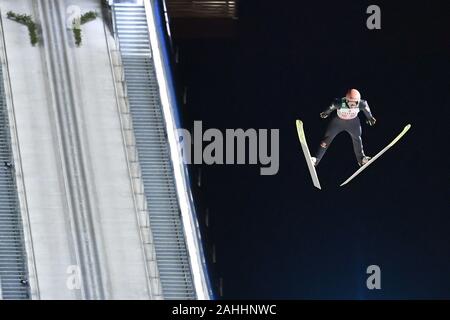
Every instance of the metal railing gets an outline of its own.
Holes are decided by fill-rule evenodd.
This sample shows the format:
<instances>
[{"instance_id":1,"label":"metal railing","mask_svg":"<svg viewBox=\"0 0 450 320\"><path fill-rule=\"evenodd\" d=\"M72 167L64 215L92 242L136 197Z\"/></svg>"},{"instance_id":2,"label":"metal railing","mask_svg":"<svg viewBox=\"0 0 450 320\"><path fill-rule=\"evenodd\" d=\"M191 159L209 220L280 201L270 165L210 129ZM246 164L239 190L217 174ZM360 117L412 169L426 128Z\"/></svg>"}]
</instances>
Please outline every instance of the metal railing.
<instances>
[{"instance_id":1,"label":"metal railing","mask_svg":"<svg viewBox=\"0 0 450 320\"><path fill-rule=\"evenodd\" d=\"M145 10L142 5L124 4L115 4L113 8L113 17L115 34L119 44L124 74L124 94L128 100L133 127L139 163L150 220L150 225L156 250L156 254L163 295L167 299L196 299L190 264L172 169L170 154L157 81L152 56Z\"/></svg>"},{"instance_id":2,"label":"metal railing","mask_svg":"<svg viewBox=\"0 0 450 320\"><path fill-rule=\"evenodd\" d=\"M3 299L23 299L38 298L39 294L34 259L34 255L30 229L25 185L23 179L21 159L10 80L2 15L0 11L1 52L0 77L0 206L0 276L2 280L0 289Z\"/></svg>"},{"instance_id":3,"label":"metal railing","mask_svg":"<svg viewBox=\"0 0 450 320\"><path fill-rule=\"evenodd\" d=\"M117 37L113 38L114 43L110 43L106 24L103 23L104 29L114 86L116 105L119 116L123 142L129 176L130 177L134 203L137 216L141 242L143 245L143 252L146 262L146 271L152 299L162 299L162 291L156 257L156 253L153 240L153 236L151 232L150 225L147 202L144 193L144 187L137 152L136 141L130 111L128 98L125 94L125 76L121 59ZM114 20L110 22L114 23Z\"/></svg>"},{"instance_id":4,"label":"metal railing","mask_svg":"<svg viewBox=\"0 0 450 320\"><path fill-rule=\"evenodd\" d=\"M211 286L203 245L196 208L191 187L191 181L187 165L183 162L180 147L180 142L176 130L182 128L181 119L179 113L179 102L176 94L177 90L174 74L175 57L170 36L169 23L165 1L163 0L153 0L145 3L147 12L147 18L149 22L149 33L151 36L152 49L155 55L154 60L161 92L160 93L171 152L172 161L177 188L177 192L180 202L183 221L193 272L196 289L200 299L209 299L214 296Z\"/></svg>"}]
</instances>

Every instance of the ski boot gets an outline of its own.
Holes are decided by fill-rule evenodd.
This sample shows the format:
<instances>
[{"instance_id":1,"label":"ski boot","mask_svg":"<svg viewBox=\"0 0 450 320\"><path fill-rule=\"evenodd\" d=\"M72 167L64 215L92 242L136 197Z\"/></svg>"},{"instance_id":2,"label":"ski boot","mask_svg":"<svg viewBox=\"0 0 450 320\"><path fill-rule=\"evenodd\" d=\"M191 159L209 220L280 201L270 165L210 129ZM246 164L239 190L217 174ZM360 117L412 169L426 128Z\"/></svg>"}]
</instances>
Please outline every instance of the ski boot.
<instances>
[{"instance_id":1,"label":"ski boot","mask_svg":"<svg viewBox=\"0 0 450 320\"><path fill-rule=\"evenodd\" d=\"M367 156L363 156L361 160L358 163L360 167L365 165L371 158L372 157Z\"/></svg>"},{"instance_id":2,"label":"ski boot","mask_svg":"<svg viewBox=\"0 0 450 320\"><path fill-rule=\"evenodd\" d=\"M313 164L315 168L317 163L317 158L315 157L311 157L311 161Z\"/></svg>"}]
</instances>

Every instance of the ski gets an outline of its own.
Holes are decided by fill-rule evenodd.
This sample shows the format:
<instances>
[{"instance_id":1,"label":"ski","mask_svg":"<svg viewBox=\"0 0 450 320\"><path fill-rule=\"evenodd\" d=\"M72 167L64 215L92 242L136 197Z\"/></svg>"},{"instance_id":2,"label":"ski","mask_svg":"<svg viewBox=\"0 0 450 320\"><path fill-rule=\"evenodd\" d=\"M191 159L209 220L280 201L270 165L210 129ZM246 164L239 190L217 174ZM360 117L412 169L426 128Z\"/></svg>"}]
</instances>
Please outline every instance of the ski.
<instances>
[{"instance_id":1,"label":"ski","mask_svg":"<svg viewBox=\"0 0 450 320\"><path fill-rule=\"evenodd\" d=\"M316 188L321 189L320 183L313 162L311 161L311 157L304 132L303 126L303 122L300 120L296 120L296 123L297 131L300 142L307 164L312 180L313 183Z\"/></svg>"},{"instance_id":2,"label":"ski","mask_svg":"<svg viewBox=\"0 0 450 320\"><path fill-rule=\"evenodd\" d=\"M400 140L403 136L407 133L411 126L410 124L407 124L400 134L396 137L383 149L379 152L373 157L364 165L362 166L346 180L339 186L343 186L350 182L353 179L384 153Z\"/></svg>"}]
</instances>

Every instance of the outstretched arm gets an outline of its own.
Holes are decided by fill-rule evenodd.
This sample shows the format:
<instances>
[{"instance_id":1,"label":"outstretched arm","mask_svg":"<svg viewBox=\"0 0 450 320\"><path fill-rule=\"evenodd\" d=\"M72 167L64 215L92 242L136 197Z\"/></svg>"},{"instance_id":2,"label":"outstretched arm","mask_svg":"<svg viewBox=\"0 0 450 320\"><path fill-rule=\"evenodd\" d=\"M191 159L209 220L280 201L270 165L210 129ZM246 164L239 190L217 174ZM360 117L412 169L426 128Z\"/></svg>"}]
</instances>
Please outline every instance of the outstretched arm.
<instances>
[{"instance_id":1,"label":"outstretched arm","mask_svg":"<svg viewBox=\"0 0 450 320\"><path fill-rule=\"evenodd\" d=\"M323 118L327 118L333 111L337 109L337 108L334 102L327 108L327 109L320 113L320 117Z\"/></svg>"},{"instance_id":2,"label":"outstretched arm","mask_svg":"<svg viewBox=\"0 0 450 320\"><path fill-rule=\"evenodd\" d=\"M360 104L360 108L366 116L367 120L366 122L371 126L372 126L376 123L376 119L373 116L367 102L365 101L361 101Z\"/></svg>"}]
</instances>

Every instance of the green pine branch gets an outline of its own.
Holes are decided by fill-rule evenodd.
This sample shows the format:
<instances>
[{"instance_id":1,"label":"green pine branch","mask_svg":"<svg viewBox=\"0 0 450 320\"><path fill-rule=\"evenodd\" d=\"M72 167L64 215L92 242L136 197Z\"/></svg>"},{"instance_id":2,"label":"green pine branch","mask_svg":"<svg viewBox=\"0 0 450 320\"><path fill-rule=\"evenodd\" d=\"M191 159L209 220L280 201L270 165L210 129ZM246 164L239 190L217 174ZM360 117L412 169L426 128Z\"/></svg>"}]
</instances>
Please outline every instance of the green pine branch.
<instances>
[{"instance_id":1,"label":"green pine branch","mask_svg":"<svg viewBox=\"0 0 450 320\"><path fill-rule=\"evenodd\" d=\"M73 27L73 32L75 40L75 44L79 47L81 44L82 40L81 29L77 28L78 27Z\"/></svg>"},{"instance_id":2,"label":"green pine branch","mask_svg":"<svg viewBox=\"0 0 450 320\"><path fill-rule=\"evenodd\" d=\"M84 24L90 21L92 21L96 19L98 15L97 13L93 11L89 11L81 15L80 22L82 24Z\"/></svg>"},{"instance_id":3,"label":"green pine branch","mask_svg":"<svg viewBox=\"0 0 450 320\"><path fill-rule=\"evenodd\" d=\"M34 46L39 42L39 39L37 33L37 27L31 16L32 15L21 14L17 14L11 11L7 11L7 18L27 26L29 34L31 44Z\"/></svg>"},{"instance_id":4,"label":"green pine branch","mask_svg":"<svg viewBox=\"0 0 450 320\"><path fill-rule=\"evenodd\" d=\"M76 18L73 22L73 27L72 29L75 40L75 44L79 47L81 45L82 41L82 31L80 27L81 25L93 20L95 20L98 15L97 13L93 11L89 11L89 12L83 14L79 19L79 24Z\"/></svg>"}]
</instances>

